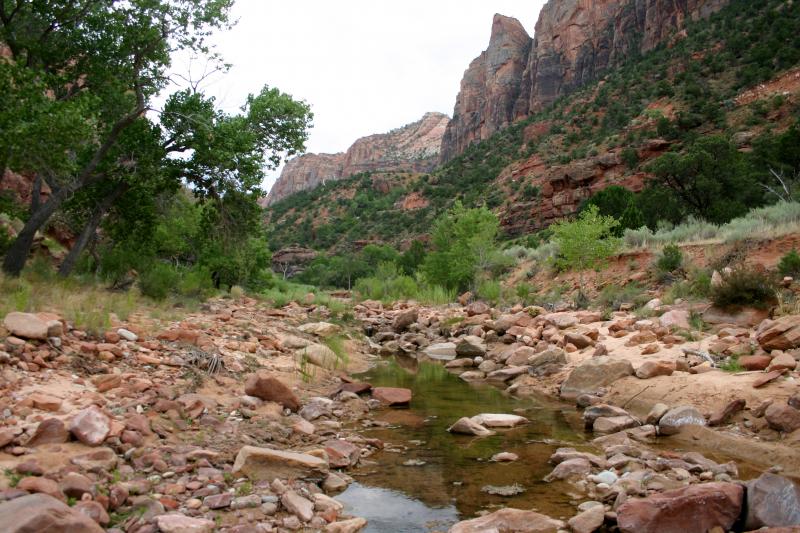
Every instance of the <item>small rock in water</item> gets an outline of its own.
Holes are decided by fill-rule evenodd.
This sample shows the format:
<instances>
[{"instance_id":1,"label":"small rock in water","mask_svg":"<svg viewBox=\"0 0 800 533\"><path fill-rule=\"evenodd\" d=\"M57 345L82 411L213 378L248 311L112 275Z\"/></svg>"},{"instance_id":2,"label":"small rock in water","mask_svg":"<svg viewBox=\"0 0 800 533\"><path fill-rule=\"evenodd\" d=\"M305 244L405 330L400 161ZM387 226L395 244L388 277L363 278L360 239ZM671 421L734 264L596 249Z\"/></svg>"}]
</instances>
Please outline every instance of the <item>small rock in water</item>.
<instances>
[{"instance_id":1,"label":"small rock in water","mask_svg":"<svg viewBox=\"0 0 800 533\"><path fill-rule=\"evenodd\" d=\"M510 452L501 452L492 456L490 460L494 462L512 462L518 460L518 455Z\"/></svg>"},{"instance_id":2,"label":"small rock in water","mask_svg":"<svg viewBox=\"0 0 800 533\"><path fill-rule=\"evenodd\" d=\"M405 466L422 466L426 464L427 464L426 461L415 459L410 459L401 463Z\"/></svg>"},{"instance_id":3,"label":"small rock in water","mask_svg":"<svg viewBox=\"0 0 800 533\"><path fill-rule=\"evenodd\" d=\"M514 485L500 486L486 485L481 488L481 491L492 495L505 496L514 496L523 493L527 490L520 485L515 483Z\"/></svg>"}]
</instances>

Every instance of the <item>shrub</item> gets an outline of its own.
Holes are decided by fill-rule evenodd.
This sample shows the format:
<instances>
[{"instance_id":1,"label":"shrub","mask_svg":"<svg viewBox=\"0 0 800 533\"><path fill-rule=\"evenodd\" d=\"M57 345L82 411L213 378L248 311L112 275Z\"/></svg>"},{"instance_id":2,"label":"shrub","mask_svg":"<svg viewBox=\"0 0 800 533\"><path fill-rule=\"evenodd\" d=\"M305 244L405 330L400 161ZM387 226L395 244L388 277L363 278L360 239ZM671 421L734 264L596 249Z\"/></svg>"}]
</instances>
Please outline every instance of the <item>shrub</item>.
<instances>
[{"instance_id":1,"label":"shrub","mask_svg":"<svg viewBox=\"0 0 800 533\"><path fill-rule=\"evenodd\" d=\"M782 257L778 265L778 272L783 276L789 276L797 278L800 274L800 254L794 249L793 249Z\"/></svg>"},{"instance_id":2,"label":"shrub","mask_svg":"<svg viewBox=\"0 0 800 533\"><path fill-rule=\"evenodd\" d=\"M515 292L518 298L524 303L528 301L532 292L532 288L529 284L525 283L518 283L515 288Z\"/></svg>"},{"instance_id":3,"label":"shrub","mask_svg":"<svg viewBox=\"0 0 800 533\"><path fill-rule=\"evenodd\" d=\"M635 307L645 303L649 297L637 284L630 284L623 287L616 285L608 285L602 289L596 300L596 304L602 308L609 308L613 310L619 310L622 303L633 303Z\"/></svg>"},{"instance_id":4,"label":"shrub","mask_svg":"<svg viewBox=\"0 0 800 533\"><path fill-rule=\"evenodd\" d=\"M494 304L498 303L502 294L502 289L500 283L495 280L484 280L479 283L477 290L477 296L482 299Z\"/></svg>"},{"instance_id":5,"label":"shrub","mask_svg":"<svg viewBox=\"0 0 800 533\"><path fill-rule=\"evenodd\" d=\"M728 274L723 274L721 283L711 288L711 299L714 304L719 307L749 306L759 308L766 308L775 303L777 285L773 277L767 273L742 265L734 267Z\"/></svg>"},{"instance_id":6,"label":"shrub","mask_svg":"<svg viewBox=\"0 0 800 533\"><path fill-rule=\"evenodd\" d=\"M680 248L674 244L667 244L662 250L656 262L656 267L660 273L671 273L679 269L683 263L683 254Z\"/></svg>"},{"instance_id":7,"label":"shrub","mask_svg":"<svg viewBox=\"0 0 800 533\"><path fill-rule=\"evenodd\" d=\"M163 300L168 296L172 289L178 285L179 278L179 274L171 265L163 263L156 263L139 275L139 288L142 294L151 298L158 300Z\"/></svg>"}]
</instances>

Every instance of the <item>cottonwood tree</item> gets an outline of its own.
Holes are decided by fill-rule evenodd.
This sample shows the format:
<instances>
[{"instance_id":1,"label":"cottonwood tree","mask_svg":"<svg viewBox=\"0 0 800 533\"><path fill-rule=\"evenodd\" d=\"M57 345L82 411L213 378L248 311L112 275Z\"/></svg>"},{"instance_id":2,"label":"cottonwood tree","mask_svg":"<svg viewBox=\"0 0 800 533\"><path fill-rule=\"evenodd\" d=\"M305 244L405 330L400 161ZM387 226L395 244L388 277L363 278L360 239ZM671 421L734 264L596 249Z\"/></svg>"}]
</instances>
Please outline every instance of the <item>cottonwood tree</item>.
<instances>
[{"instance_id":1,"label":"cottonwood tree","mask_svg":"<svg viewBox=\"0 0 800 533\"><path fill-rule=\"evenodd\" d=\"M208 53L205 39L213 29L227 26L231 0L77 0L69 2L45 2L29 0L0 0L0 40L5 58L0 63L0 163L1 167L35 175L30 216L5 255L3 270L9 275L19 275L26 262L35 234L74 193L109 178L105 170L112 165L109 160L123 133L143 116L152 97L164 87L171 54L179 49ZM45 181L53 191L46 202L39 204L37 191Z\"/></svg>"},{"instance_id":2,"label":"cottonwood tree","mask_svg":"<svg viewBox=\"0 0 800 533\"><path fill-rule=\"evenodd\" d=\"M558 222L550 227L553 232L552 241L558 245L559 252L556 258L557 266L567 269L576 269L579 273L580 291L583 291L583 272L587 269L600 267L607 259L618 251L622 240L614 235L614 231L620 222L610 216L600 215L597 206L592 205L580 213L577 219Z\"/></svg>"}]
</instances>

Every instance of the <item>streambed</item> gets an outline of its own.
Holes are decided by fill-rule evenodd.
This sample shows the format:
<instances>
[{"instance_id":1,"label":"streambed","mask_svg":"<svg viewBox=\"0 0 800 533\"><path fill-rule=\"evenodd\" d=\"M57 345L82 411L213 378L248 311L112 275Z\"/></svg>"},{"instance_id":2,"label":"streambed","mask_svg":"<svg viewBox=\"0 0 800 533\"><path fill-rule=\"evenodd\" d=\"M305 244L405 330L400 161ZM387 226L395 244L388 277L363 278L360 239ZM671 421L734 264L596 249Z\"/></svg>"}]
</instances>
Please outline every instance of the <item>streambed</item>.
<instances>
[{"instance_id":1,"label":"streambed","mask_svg":"<svg viewBox=\"0 0 800 533\"><path fill-rule=\"evenodd\" d=\"M367 532L412 532L445 531L456 521L472 517L481 509L493 510L502 507L534 509L554 518L570 518L575 512L568 485L541 481L553 469L547 460L559 446L580 446L586 439L579 413L569 406L544 399L513 399L487 384L468 384L449 372L439 364L399 358L383 360L370 371L355 377L376 386L404 387L413 390L413 399L408 409L381 409L374 418L390 426L361 429L363 436L378 438L386 443L386 449L362 462L361 466L351 473L357 481L338 497L353 515L365 517L369 522ZM481 438L450 434L445 430L458 418L482 413L513 413L527 417L531 423L509 430L499 430L497 435ZM482 490L486 485L501 487L516 485L524 491L512 496L493 495ZM489 462L493 454L511 451L519 456L518 461L506 463Z\"/></svg>"}]
</instances>

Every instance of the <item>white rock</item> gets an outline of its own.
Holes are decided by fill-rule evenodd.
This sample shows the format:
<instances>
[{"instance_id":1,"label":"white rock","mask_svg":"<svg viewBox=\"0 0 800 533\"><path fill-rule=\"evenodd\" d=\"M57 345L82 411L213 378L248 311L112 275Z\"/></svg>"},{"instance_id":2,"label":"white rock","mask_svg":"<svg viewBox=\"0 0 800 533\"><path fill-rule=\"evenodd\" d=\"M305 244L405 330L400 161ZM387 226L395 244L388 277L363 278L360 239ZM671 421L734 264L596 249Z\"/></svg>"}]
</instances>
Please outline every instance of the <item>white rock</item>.
<instances>
[{"instance_id":1,"label":"white rock","mask_svg":"<svg viewBox=\"0 0 800 533\"><path fill-rule=\"evenodd\" d=\"M121 337L128 341L132 342L136 342L138 339L138 335L128 330L123 328L118 328L117 332L120 336Z\"/></svg>"}]
</instances>

